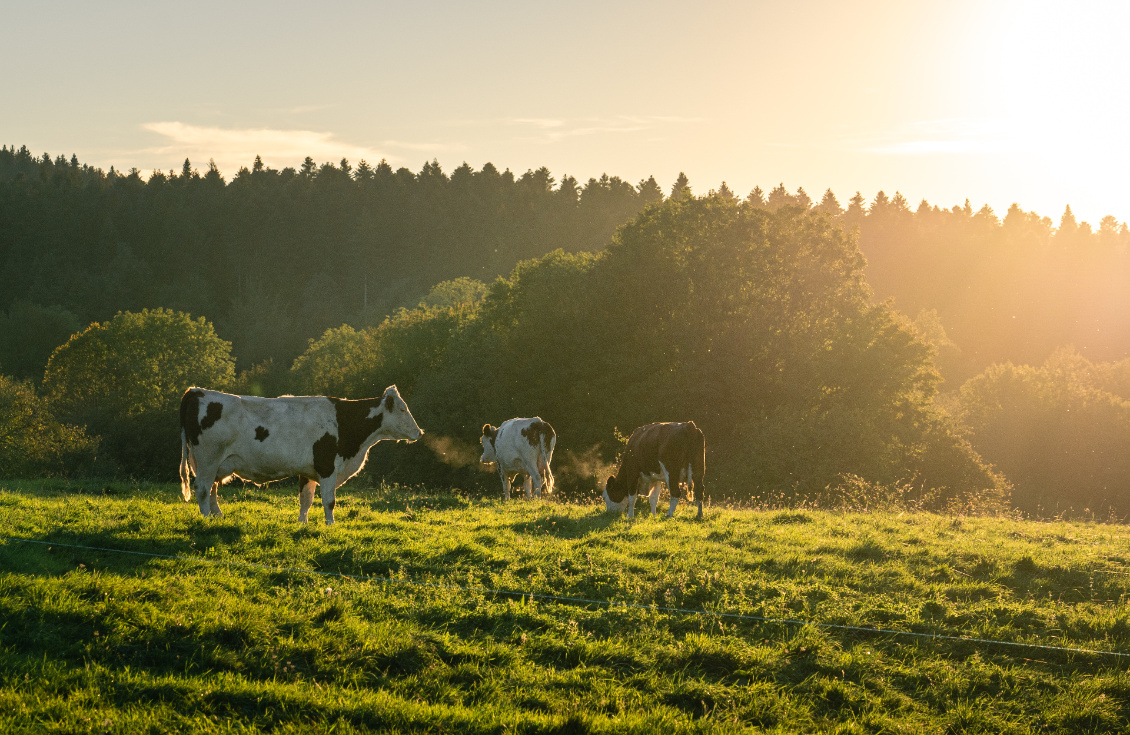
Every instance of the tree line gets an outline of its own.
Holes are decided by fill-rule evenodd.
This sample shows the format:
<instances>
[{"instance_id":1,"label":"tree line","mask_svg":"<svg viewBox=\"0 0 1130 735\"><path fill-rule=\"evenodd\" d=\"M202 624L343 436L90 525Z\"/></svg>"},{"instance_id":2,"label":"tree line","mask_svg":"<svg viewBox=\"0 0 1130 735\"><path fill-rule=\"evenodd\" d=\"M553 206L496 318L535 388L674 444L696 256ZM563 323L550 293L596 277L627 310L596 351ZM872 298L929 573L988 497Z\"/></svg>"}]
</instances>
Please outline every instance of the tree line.
<instances>
[{"instance_id":1,"label":"tree line","mask_svg":"<svg viewBox=\"0 0 1130 735\"><path fill-rule=\"evenodd\" d=\"M1130 437L1130 388L1121 380L1130 330L1118 330L1129 239L1125 225L1106 217L1096 231L1065 212L1059 227L1014 205L1002 221L989 208L918 206L880 192L869 205L857 191L844 208L829 189L819 203L781 186L739 197L724 184L697 198L682 175L666 197L652 177L633 186L615 177L557 183L546 169L515 175L463 165L448 175L433 161L418 172L344 162L273 171L257 161L227 183L213 165L201 176L186 161L181 173L104 173L76 161L0 150L0 244L8 307L0 315L0 412L12 418L0 430L0 474L17 472L3 451L22 435L42 437L19 471L93 471L162 477L175 463L176 437L166 414L186 382L266 395L290 392L369 396L396 382L427 429L471 444L482 422L538 412L558 426L568 456L613 459L621 435L650 420L694 418L707 432L717 490L732 497L831 498L845 488L898 496L923 508L957 503L1002 508L1007 494L1024 511L1053 514L1069 509L1126 514L1130 472L1116 454L1119 437ZM420 445L397 470L405 480L474 483L474 468L445 465ZM192 343L212 372L194 373L177 349L140 347L162 339ZM1062 418L1088 416L1094 442L1064 442ZM157 377L98 362L116 353L150 366L173 360ZM104 384L110 373L152 388L145 401Z\"/></svg>"},{"instance_id":2,"label":"tree line","mask_svg":"<svg viewBox=\"0 0 1130 735\"><path fill-rule=\"evenodd\" d=\"M271 169L258 158L227 182L213 164L202 174L186 159L180 172L106 172L68 160L3 147L0 160L0 310L21 302L64 308L82 323L109 318L118 310L167 307L207 317L233 342L241 368L271 359L285 366L326 329L348 323L359 326L377 323L396 306L411 305L435 283L463 276L486 282L509 271L516 262L560 248L570 252L603 249L616 227L664 195L653 177L634 185L607 174L583 183L568 175L557 181L545 167L517 175L488 163L476 171L465 163L447 175L434 160L417 173L387 164L316 163L308 157L300 168Z\"/></svg>"}]
</instances>

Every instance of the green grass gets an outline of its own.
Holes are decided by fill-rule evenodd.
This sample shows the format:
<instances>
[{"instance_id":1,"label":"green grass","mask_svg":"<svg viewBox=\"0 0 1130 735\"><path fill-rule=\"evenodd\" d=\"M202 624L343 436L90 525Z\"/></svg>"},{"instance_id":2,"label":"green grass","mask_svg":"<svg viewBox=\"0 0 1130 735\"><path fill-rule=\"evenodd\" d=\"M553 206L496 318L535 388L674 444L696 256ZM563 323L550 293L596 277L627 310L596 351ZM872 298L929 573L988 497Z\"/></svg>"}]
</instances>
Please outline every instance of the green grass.
<instances>
[{"instance_id":1,"label":"green grass","mask_svg":"<svg viewBox=\"0 0 1130 735\"><path fill-rule=\"evenodd\" d=\"M1130 726L1130 658L743 620L744 615L1130 653L1130 533L1125 526L930 515L711 510L701 523L689 511L671 521L608 516L595 506L473 500L456 494L355 483L338 492L337 525L298 525L296 491L227 488L220 521L202 520L173 485L79 484L43 481L0 483L0 535L49 543L0 542L0 732L743 732L1125 732ZM613 601L613 605L563 604L497 590ZM702 610L730 615L668 614L647 606ZM76 549L73 545L112 548L138 554Z\"/></svg>"}]
</instances>

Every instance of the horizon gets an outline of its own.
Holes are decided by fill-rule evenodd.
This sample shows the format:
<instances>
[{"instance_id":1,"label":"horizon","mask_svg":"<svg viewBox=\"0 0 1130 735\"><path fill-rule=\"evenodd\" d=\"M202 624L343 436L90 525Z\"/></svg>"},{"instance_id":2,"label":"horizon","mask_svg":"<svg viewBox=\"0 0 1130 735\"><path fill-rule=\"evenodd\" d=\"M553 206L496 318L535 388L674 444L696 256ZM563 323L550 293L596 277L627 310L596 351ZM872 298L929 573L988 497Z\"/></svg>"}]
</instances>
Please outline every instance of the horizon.
<instances>
[{"instance_id":1,"label":"horizon","mask_svg":"<svg viewBox=\"0 0 1130 735\"><path fill-rule=\"evenodd\" d=\"M1095 228L1104 216L1130 221L1130 95L1119 94L1130 52L1119 33L1130 24L1130 5L1109 1L1062 6L1007 0L932 8L884 0L853 8L822 1L784 8L762 3L712 2L690 9L675 3L583 3L557 8L501 3L472 8L445 1L411 9L342 2L312 15L299 3L245 3L232 8L209 2L186 11L123 0L97 9L75 3L61 23L53 6L23 6L9 12L14 28L50 28L53 52L44 54L41 34L19 33L10 46L9 69L20 104L7 112L0 134L6 145L65 155L104 170L179 171L186 157L203 173L212 158L228 182L258 154L270 168L298 167L307 155L319 164L382 160L415 171L435 159L447 173L465 162L478 170L487 162L516 174L545 167L559 180L568 174L583 182L606 173L634 184L653 175L666 194L681 171L698 195L726 185L741 198L755 187L803 189L816 201L830 188L843 205L858 190L869 203L879 191L942 207L987 205L1002 217L1012 203L1058 222L1066 207ZM89 38L156 38L151 44L113 42L91 49Z\"/></svg>"}]
</instances>

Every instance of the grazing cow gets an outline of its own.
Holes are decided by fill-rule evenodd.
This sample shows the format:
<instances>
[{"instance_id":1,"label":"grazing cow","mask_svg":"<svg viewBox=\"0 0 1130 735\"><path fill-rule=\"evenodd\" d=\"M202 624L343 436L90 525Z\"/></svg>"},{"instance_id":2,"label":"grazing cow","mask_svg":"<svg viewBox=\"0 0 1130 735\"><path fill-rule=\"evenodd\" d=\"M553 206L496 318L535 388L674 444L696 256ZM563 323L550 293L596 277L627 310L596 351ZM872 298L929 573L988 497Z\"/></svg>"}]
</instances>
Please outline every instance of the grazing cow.
<instances>
[{"instance_id":1,"label":"grazing cow","mask_svg":"<svg viewBox=\"0 0 1130 735\"><path fill-rule=\"evenodd\" d=\"M656 514L661 484L665 484L670 490L670 505L667 517L672 517L682 495L683 483L697 502L699 519L703 514L703 480L705 472L705 441L702 433L693 422L679 423L663 422L639 427L633 432L621 457L617 474L608 478L603 494L607 511L623 511L626 502L629 518L634 517L634 504L642 486L647 485L652 517Z\"/></svg>"},{"instance_id":2,"label":"grazing cow","mask_svg":"<svg viewBox=\"0 0 1130 735\"><path fill-rule=\"evenodd\" d=\"M502 481L504 502L510 500L511 480L519 473L526 473L524 488L528 499L533 497L535 491L540 499L543 486L547 494L553 493L554 481L550 466L557 437L551 425L538 417L509 419L496 428L488 424L483 426L481 441L483 452L481 459L483 463L495 463Z\"/></svg>"},{"instance_id":3,"label":"grazing cow","mask_svg":"<svg viewBox=\"0 0 1130 735\"><path fill-rule=\"evenodd\" d=\"M186 502L191 499L190 472L195 476L195 496L203 516L223 517L217 501L218 486L235 476L254 483L265 483L297 475L300 479L300 522L306 523L316 485L320 487L327 526L334 523L335 490L364 466L368 450L378 441L385 439L415 441L423 434L394 385L389 387L380 398L349 400L320 396L286 396L271 398L236 395L190 387L182 397L180 408L182 451L180 470L182 493Z\"/></svg>"}]
</instances>

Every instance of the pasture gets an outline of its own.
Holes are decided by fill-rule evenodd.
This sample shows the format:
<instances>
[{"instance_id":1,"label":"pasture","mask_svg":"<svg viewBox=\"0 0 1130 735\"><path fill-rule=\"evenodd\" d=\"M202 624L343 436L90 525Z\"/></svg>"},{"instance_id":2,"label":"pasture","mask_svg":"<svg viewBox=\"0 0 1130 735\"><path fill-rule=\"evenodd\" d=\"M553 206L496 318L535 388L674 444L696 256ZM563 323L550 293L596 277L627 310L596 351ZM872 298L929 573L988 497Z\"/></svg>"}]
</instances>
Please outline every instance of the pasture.
<instances>
[{"instance_id":1,"label":"pasture","mask_svg":"<svg viewBox=\"0 0 1130 735\"><path fill-rule=\"evenodd\" d=\"M1130 654L1130 531L1123 525L902 513L708 509L702 523L685 507L672 521L610 516L594 505L489 500L427 489L367 484L362 476L338 491L337 526L297 524L297 484L222 490L225 518L203 520L173 485L47 481L0 483L0 536L38 542L0 541L0 728L1 732L480 732L484 733L681 732L1125 732L1130 726L1130 657L1069 651L1065 648ZM872 628L994 641L998 643L854 630Z\"/></svg>"}]
</instances>

